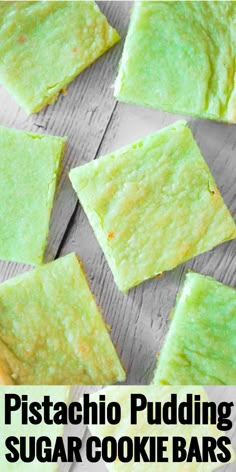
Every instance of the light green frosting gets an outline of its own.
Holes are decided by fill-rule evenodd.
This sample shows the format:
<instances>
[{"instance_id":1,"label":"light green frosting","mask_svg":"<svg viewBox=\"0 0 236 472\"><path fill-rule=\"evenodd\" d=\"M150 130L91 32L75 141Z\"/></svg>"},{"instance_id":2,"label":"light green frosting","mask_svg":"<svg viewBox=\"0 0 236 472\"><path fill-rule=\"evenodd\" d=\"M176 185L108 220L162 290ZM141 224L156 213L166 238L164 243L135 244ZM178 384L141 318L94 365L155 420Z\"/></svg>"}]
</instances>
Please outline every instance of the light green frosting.
<instances>
[{"instance_id":1,"label":"light green frosting","mask_svg":"<svg viewBox=\"0 0 236 472\"><path fill-rule=\"evenodd\" d=\"M192 1L178 1L172 2L150 1L137 2L134 5L129 29L120 66L119 74L115 86L115 95L118 100L156 108L173 113L179 113L228 122L236 122L236 89L235 85L236 35L236 3L232 1Z\"/></svg>"}]
</instances>

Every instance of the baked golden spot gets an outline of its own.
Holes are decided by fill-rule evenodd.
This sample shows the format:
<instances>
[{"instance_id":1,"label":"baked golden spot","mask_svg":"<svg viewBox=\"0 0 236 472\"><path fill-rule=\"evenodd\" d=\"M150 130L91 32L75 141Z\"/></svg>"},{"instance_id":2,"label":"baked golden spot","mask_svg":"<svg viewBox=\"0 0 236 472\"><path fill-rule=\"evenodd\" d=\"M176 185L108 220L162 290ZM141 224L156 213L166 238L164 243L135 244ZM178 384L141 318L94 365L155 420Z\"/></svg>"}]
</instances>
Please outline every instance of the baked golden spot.
<instances>
[{"instance_id":1,"label":"baked golden spot","mask_svg":"<svg viewBox=\"0 0 236 472\"><path fill-rule=\"evenodd\" d=\"M26 42L27 42L27 37L23 35L21 35L20 37L19 35L18 41L21 45L22 44Z\"/></svg>"},{"instance_id":2,"label":"baked golden spot","mask_svg":"<svg viewBox=\"0 0 236 472\"><path fill-rule=\"evenodd\" d=\"M109 232L108 235L108 239L113 239L115 237L115 233L113 232Z\"/></svg>"}]
</instances>

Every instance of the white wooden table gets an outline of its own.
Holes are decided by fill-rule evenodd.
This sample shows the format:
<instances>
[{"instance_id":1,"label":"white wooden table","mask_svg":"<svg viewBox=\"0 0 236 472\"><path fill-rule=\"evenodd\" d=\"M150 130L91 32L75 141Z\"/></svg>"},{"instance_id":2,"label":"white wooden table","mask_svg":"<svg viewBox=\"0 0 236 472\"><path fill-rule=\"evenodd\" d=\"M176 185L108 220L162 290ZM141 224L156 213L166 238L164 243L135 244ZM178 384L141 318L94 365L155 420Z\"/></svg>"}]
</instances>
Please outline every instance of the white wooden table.
<instances>
[{"instance_id":1,"label":"white wooden table","mask_svg":"<svg viewBox=\"0 0 236 472\"><path fill-rule=\"evenodd\" d=\"M50 260L73 251L77 252L83 260L92 289L103 312L106 322L111 325L111 335L127 372L127 383L138 384L147 383L151 380L156 354L160 349L167 330L169 313L175 302L176 293L183 282L186 271L190 268L201 273L210 275L223 282L236 287L236 241L226 243L164 275L161 279L150 280L133 289L126 296L119 292L114 283L112 275L85 215L78 202L67 175L70 168L83 164L174 122L179 116L119 103L114 100L112 87L117 71L129 19L132 2L127 1L117 2L98 2L112 24L116 27L122 36L122 41L76 79L69 87L67 96L59 98L56 103L38 114L28 117L9 96L4 89L0 87L0 125L50 134L69 136L68 146L64 161L64 168L61 178L54 207L46 259ZM236 219L236 126L188 118L191 128L231 212ZM19 264L0 262L0 282L30 268Z\"/></svg>"}]
</instances>

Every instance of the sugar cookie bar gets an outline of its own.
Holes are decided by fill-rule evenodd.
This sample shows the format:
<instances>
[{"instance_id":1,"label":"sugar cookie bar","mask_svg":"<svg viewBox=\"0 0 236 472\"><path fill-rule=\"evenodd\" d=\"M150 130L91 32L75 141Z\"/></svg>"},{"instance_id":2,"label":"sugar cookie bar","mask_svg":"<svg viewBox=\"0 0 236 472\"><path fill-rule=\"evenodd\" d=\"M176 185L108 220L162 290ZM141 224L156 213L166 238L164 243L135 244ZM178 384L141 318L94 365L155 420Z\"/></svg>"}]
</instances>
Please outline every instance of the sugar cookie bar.
<instances>
[{"instance_id":1,"label":"sugar cookie bar","mask_svg":"<svg viewBox=\"0 0 236 472\"><path fill-rule=\"evenodd\" d=\"M66 142L66 138L38 134L0 127L0 196L1 200L0 211L0 259L37 265L42 263L49 230L49 223L60 166Z\"/></svg>"},{"instance_id":2,"label":"sugar cookie bar","mask_svg":"<svg viewBox=\"0 0 236 472\"><path fill-rule=\"evenodd\" d=\"M70 178L110 266L119 289L125 291L149 278L173 268L187 260L225 241L236 237L236 226L218 190L210 171L199 150L185 121L180 121L164 129L124 148L70 171Z\"/></svg>"},{"instance_id":3,"label":"sugar cookie bar","mask_svg":"<svg viewBox=\"0 0 236 472\"><path fill-rule=\"evenodd\" d=\"M50 103L54 102L61 91L79 74L116 43L119 39L119 35L109 24L106 18L101 12L94 1L69 1L59 2L44 1L32 2L25 1L21 2L1 2L0 7L0 82L9 92L27 113L37 112Z\"/></svg>"},{"instance_id":4,"label":"sugar cookie bar","mask_svg":"<svg viewBox=\"0 0 236 472\"><path fill-rule=\"evenodd\" d=\"M157 384L170 385L236 385L236 355L235 351L236 335L236 291L232 288L218 282L212 278L189 272L187 276L182 290L178 296L176 306L173 313L173 318L159 358L153 382Z\"/></svg>"},{"instance_id":5,"label":"sugar cookie bar","mask_svg":"<svg viewBox=\"0 0 236 472\"><path fill-rule=\"evenodd\" d=\"M121 101L155 108L173 113L178 113L209 119L236 123L236 111L235 62L236 58L235 41L236 2L188 2L138 1L134 3L133 11L115 86L115 97Z\"/></svg>"},{"instance_id":6,"label":"sugar cookie bar","mask_svg":"<svg viewBox=\"0 0 236 472\"><path fill-rule=\"evenodd\" d=\"M83 271L75 254L69 254L40 268L14 278L0 285L0 384L59 385L90 385L111 384L125 379L125 374L109 336L107 329L89 288Z\"/></svg>"}]
</instances>

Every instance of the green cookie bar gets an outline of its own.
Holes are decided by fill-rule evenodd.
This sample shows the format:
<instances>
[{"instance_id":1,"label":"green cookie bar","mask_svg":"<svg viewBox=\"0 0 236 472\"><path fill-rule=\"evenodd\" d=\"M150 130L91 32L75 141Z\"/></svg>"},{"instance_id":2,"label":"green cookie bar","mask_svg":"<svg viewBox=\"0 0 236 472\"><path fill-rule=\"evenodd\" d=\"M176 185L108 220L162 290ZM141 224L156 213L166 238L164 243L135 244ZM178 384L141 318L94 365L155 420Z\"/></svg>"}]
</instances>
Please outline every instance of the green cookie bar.
<instances>
[{"instance_id":1,"label":"green cookie bar","mask_svg":"<svg viewBox=\"0 0 236 472\"><path fill-rule=\"evenodd\" d=\"M158 361L158 365L153 380L154 384L173 385L181 384L190 385L236 385L236 379L236 291L232 288L224 285L211 278L194 273L188 273L184 286L178 297L171 325Z\"/></svg>"},{"instance_id":2,"label":"green cookie bar","mask_svg":"<svg viewBox=\"0 0 236 472\"><path fill-rule=\"evenodd\" d=\"M80 73L111 47L119 40L119 35L109 24L94 1L68 1L62 2L40 1L32 2L24 1L22 2L0 2L0 82L11 94L27 113L37 112L45 106L55 100L59 92Z\"/></svg>"},{"instance_id":3,"label":"green cookie bar","mask_svg":"<svg viewBox=\"0 0 236 472\"><path fill-rule=\"evenodd\" d=\"M43 255L45 250L49 228L50 215L53 203L57 178L61 160L64 150L66 138L56 137L36 134L0 127L0 194L1 198L0 213L0 259L4 260L20 262L36 265L43 263Z\"/></svg>"},{"instance_id":4,"label":"green cookie bar","mask_svg":"<svg viewBox=\"0 0 236 472\"><path fill-rule=\"evenodd\" d=\"M26 425L22 424L22 410L21 407L16 411L12 411L10 425L6 425L4 421L4 414L2 413L0 420L1 435L0 438L0 451L1 449L0 466L1 472L46 472L58 472L58 463L41 462L36 459L32 462L25 462L20 459L13 463L7 461L5 454L13 455L12 448L11 450L6 447L5 441L12 436L19 438L23 436L26 438L26 450L24 451L22 446L20 451L25 452L27 458L30 452L32 455L35 447L28 447L30 437L35 438L45 437L49 438L53 451L57 438L63 436L63 425L56 425L55 423L48 425L43 421L39 424L35 425L30 423ZM6 387L1 387L0 404L0 411L5 412L5 395L17 395L22 402L22 396L27 396L28 404L36 402L42 404L45 396L50 396L50 400L54 405L58 402L63 402L68 404L70 399L70 388L66 386L51 386L49 391L48 386L16 386L10 386ZM43 450L43 454L45 457L45 440L42 444ZM18 452L20 448L18 445L13 446ZM15 404L13 397L10 403ZM21 403L22 407L25 406L25 401ZM43 416L42 409L38 412ZM46 452L49 453L49 447Z\"/></svg>"},{"instance_id":5,"label":"green cookie bar","mask_svg":"<svg viewBox=\"0 0 236 472\"><path fill-rule=\"evenodd\" d=\"M75 254L70 254L35 270L12 279L0 285L0 384L29 384L33 385L48 384L63 385L110 384L124 379L125 375L111 341L105 325L89 288L82 269Z\"/></svg>"},{"instance_id":6,"label":"green cookie bar","mask_svg":"<svg viewBox=\"0 0 236 472\"><path fill-rule=\"evenodd\" d=\"M170 269L187 260L225 241L236 237L236 226L220 195L215 182L197 146L189 129L183 120L122 149L71 171L70 176L73 186L77 193L107 259L119 289L125 291L145 280Z\"/></svg>"},{"instance_id":7,"label":"green cookie bar","mask_svg":"<svg viewBox=\"0 0 236 472\"><path fill-rule=\"evenodd\" d=\"M166 404L171 401L172 394L177 395L177 406L186 401L188 395L192 395L193 400L199 395L201 402L210 402L203 388L193 386L183 387L179 386L167 387L169 386L145 386L107 387L99 392L90 395L90 400L96 402L99 406L99 395L105 395L107 405L111 402L117 401L122 409L121 421L115 425L108 424L102 425L97 424L89 425L92 435L103 439L109 436L114 437L117 441L121 438L127 437L130 441L134 442L136 437L142 440L141 447L136 441L136 457L142 454L143 450L153 462L135 461L124 462L118 456L113 463L106 463L107 470L110 472L211 472L222 465L219 459L215 462L211 459L207 462L198 462L193 459L192 462L173 462L173 449L176 453L174 441L172 440L181 437L185 439L186 443L186 450L189 451L190 447L190 443L193 437L197 438L201 450L207 450L207 447L202 446L202 438L211 437L217 439L225 434L218 430L215 424L210 424L196 425L198 424L183 425L177 417L177 424L164 424L162 412L163 406L166 405L166 413L168 410L168 418L175 416L171 413L175 410ZM131 395L145 396L141 400L138 398L137 405L145 409L137 412L137 423L131 426ZM125 452L127 441L121 439L118 450L122 451L124 444L124 456L130 456ZM231 455L229 462L235 461L235 454L231 446L227 446ZM146 416L159 420L160 424L149 424ZM157 443L164 438L168 439L160 443L157 450ZM168 462L161 461L161 457L167 458ZM159 408L154 405L161 403L160 415ZM128 449L129 453L133 450L129 444ZM218 454L221 452L217 447L215 453ZM148 406L145 407L144 401L149 402ZM193 452L193 442L191 447ZM134 405L134 396L132 402Z\"/></svg>"},{"instance_id":8,"label":"green cookie bar","mask_svg":"<svg viewBox=\"0 0 236 472\"><path fill-rule=\"evenodd\" d=\"M115 85L115 97L122 101L152 107L174 113L186 114L198 117L236 123L236 82L235 69L236 51L235 47L236 41L236 2L195 1L191 2L183 1L168 2L154 1L141 1L134 4L131 20L118 75Z\"/></svg>"}]
</instances>

